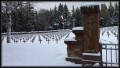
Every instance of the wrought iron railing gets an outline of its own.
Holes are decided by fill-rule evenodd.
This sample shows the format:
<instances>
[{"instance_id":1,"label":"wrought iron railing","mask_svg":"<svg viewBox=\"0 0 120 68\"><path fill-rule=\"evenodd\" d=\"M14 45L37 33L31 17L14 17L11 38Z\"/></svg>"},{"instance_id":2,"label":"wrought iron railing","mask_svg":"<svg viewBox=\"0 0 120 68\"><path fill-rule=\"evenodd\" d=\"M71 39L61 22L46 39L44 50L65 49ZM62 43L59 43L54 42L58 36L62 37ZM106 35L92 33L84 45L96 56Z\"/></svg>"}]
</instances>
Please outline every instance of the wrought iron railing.
<instances>
[{"instance_id":1,"label":"wrought iron railing","mask_svg":"<svg viewBox=\"0 0 120 68\"><path fill-rule=\"evenodd\" d=\"M102 65L105 66L119 66L119 54L118 51L119 53L119 48L118 44L101 44L102 46Z\"/></svg>"}]
</instances>

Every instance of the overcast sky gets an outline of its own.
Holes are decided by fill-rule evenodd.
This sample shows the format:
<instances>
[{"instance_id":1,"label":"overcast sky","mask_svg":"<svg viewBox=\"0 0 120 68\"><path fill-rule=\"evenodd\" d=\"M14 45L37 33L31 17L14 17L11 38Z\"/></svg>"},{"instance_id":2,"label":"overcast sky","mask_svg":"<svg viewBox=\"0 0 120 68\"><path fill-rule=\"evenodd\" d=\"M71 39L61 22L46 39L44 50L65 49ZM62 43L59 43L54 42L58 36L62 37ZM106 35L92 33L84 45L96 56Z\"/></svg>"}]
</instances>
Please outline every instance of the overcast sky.
<instances>
[{"instance_id":1,"label":"overcast sky","mask_svg":"<svg viewBox=\"0 0 120 68\"><path fill-rule=\"evenodd\" d=\"M106 4L107 6L108 7L110 3L110 1L37 1L33 4L35 9L38 10L42 9L46 9L50 10L50 7L52 10L55 6L56 5L58 7L60 3L64 5L66 2L66 4L68 7L68 8L70 11L71 12L73 4L75 9L77 6L79 8L82 4L87 3L93 3L101 5L102 4ZM118 1L111 1L111 2L113 6L116 2L120 2Z\"/></svg>"}]
</instances>

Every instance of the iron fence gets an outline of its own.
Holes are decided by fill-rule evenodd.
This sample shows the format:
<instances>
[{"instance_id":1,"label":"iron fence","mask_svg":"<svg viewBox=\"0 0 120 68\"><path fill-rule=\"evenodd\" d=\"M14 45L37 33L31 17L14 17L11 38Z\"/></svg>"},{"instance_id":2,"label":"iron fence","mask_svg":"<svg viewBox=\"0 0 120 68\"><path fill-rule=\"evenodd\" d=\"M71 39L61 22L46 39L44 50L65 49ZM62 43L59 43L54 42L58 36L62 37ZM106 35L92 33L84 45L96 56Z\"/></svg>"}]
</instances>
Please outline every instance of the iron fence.
<instances>
[{"instance_id":1,"label":"iron fence","mask_svg":"<svg viewBox=\"0 0 120 68\"><path fill-rule=\"evenodd\" d=\"M119 66L119 54L118 51L119 53L119 48L118 44L101 44L102 46L102 65L105 66Z\"/></svg>"}]
</instances>

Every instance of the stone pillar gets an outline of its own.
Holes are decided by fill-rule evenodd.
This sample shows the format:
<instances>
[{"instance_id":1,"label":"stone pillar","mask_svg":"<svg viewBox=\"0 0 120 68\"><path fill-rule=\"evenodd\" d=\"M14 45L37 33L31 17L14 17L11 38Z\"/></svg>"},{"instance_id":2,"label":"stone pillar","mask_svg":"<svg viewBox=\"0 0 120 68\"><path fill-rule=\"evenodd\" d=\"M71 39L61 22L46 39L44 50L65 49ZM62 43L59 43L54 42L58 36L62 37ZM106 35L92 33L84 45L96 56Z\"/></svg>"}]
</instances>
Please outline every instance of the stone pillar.
<instances>
[{"instance_id":1,"label":"stone pillar","mask_svg":"<svg viewBox=\"0 0 120 68\"><path fill-rule=\"evenodd\" d=\"M69 37L64 40L64 41L67 45L67 52L68 58L67 56L66 60L69 61L73 62L77 64L81 64L82 62L82 55L84 46L83 41L83 27L76 27L72 29L72 31L75 35L75 37Z\"/></svg>"},{"instance_id":2,"label":"stone pillar","mask_svg":"<svg viewBox=\"0 0 120 68\"><path fill-rule=\"evenodd\" d=\"M71 31L75 34L76 38L75 36L76 43L74 51L76 56L82 58L82 56L81 56L83 52L84 47L83 40L83 29L81 30L75 30ZM80 27L78 28L82 28L84 27Z\"/></svg>"},{"instance_id":3,"label":"stone pillar","mask_svg":"<svg viewBox=\"0 0 120 68\"><path fill-rule=\"evenodd\" d=\"M99 50L99 32L100 34L99 29L99 5L92 5L90 6L82 6L81 9L82 14L83 18L83 23L84 29L83 33L84 31L83 35L84 33L84 52L89 52L87 53L92 52L98 52Z\"/></svg>"},{"instance_id":4,"label":"stone pillar","mask_svg":"<svg viewBox=\"0 0 120 68\"><path fill-rule=\"evenodd\" d=\"M72 40L68 40L70 41L64 41L67 45L67 56L70 57L76 57L75 53L74 52L75 47L76 45L76 41Z\"/></svg>"}]
</instances>

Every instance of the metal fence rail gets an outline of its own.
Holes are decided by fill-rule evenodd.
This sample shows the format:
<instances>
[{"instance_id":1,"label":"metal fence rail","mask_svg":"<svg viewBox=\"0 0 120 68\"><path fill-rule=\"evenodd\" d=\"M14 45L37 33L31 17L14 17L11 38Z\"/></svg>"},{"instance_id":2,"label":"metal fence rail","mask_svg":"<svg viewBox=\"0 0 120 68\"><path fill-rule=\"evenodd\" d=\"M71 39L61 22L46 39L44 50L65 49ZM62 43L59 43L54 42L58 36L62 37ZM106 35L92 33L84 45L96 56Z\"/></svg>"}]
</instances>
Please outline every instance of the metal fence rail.
<instances>
[{"instance_id":1,"label":"metal fence rail","mask_svg":"<svg viewBox=\"0 0 120 68\"><path fill-rule=\"evenodd\" d=\"M119 62L118 59L119 61L119 57L118 53L119 55L118 51L119 53L119 48L118 44L101 44L102 46L102 59L103 63L102 61L103 66L119 66Z\"/></svg>"}]
</instances>

